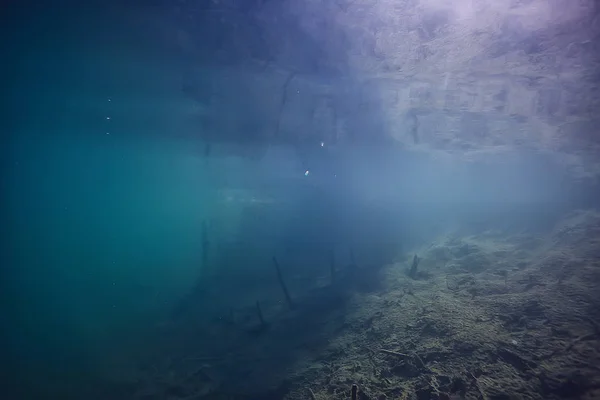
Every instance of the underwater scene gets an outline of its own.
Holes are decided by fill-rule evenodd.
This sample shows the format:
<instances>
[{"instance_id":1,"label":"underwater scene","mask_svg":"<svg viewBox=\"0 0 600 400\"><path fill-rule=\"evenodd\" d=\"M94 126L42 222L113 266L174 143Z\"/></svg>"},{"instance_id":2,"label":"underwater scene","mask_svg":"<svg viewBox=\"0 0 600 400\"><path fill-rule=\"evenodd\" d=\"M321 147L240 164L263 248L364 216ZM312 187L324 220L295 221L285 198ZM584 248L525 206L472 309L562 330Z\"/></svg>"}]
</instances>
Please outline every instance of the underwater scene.
<instances>
[{"instance_id":1,"label":"underwater scene","mask_svg":"<svg viewBox=\"0 0 600 400\"><path fill-rule=\"evenodd\" d=\"M0 394L2 400L423 400L600 399L600 3L593 0L246 0L8 1L0 6L3 86L0 153L2 201L0 274L2 368Z\"/></svg>"}]
</instances>

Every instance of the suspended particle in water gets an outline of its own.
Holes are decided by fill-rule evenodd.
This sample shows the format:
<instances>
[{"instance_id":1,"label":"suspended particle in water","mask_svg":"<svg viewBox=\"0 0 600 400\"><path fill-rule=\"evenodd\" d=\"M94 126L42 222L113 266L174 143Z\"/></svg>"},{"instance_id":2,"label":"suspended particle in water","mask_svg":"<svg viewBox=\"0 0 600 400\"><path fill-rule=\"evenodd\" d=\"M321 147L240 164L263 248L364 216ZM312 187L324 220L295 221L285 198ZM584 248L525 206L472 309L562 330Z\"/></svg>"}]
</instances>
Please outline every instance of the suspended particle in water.
<instances>
[{"instance_id":1,"label":"suspended particle in water","mask_svg":"<svg viewBox=\"0 0 600 400\"><path fill-rule=\"evenodd\" d=\"M322 147L324 147L324 142L321 142L320 145Z\"/></svg>"},{"instance_id":2,"label":"suspended particle in water","mask_svg":"<svg viewBox=\"0 0 600 400\"><path fill-rule=\"evenodd\" d=\"M310 172L309 170L306 170L304 174L306 176L308 176Z\"/></svg>"}]
</instances>

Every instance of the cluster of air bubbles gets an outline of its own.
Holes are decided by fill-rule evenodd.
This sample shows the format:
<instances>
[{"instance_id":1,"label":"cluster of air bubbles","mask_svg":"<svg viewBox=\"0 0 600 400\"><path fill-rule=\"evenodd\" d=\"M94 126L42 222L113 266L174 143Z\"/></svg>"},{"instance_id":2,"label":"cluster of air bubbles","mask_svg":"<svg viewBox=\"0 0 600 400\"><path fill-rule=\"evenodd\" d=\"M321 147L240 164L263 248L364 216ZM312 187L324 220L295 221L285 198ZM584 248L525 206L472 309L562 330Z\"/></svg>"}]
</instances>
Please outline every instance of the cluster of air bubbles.
<instances>
[{"instance_id":1,"label":"cluster of air bubbles","mask_svg":"<svg viewBox=\"0 0 600 400\"><path fill-rule=\"evenodd\" d=\"M307 177L311 174L311 171L308 169L307 168L304 172L304 176ZM323 148L325 147L325 142L323 141L320 142L320 147ZM337 174L333 174L333 177L336 178L337 178Z\"/></svg>"}]
</instances>

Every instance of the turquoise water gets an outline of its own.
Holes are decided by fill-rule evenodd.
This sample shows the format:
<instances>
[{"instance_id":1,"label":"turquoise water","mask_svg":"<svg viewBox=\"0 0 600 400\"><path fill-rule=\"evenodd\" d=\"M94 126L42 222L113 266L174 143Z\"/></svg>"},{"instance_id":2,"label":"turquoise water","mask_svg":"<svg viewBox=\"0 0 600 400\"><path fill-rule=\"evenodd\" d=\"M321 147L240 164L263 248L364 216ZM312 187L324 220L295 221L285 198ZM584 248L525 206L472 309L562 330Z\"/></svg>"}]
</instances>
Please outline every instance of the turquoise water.
<instances>
[{"instance_id":1,"label":"turquoise water","mask_svg":"<svg viewBox=\"0 0 600 400\"><path fill-rule=\"evenodd\" d=\"M552 227L562 211L586 204L564 170L546 155L532 149L486 157L481 161L458 161L393 146L342 146L333 141L310 147L310 140L284 145L279 140L249 146L246 136L274 128L284 76L275 68L259 72L242 68L197 67L207 60L189 58L175 51L178 33L148 30L144 12L132 16L120 7L94 12L94 9L17 10L5 29L4 44L12 62L3 65L9 78L2 106L6 113L2 149L2 331L9 370L11 399L62 398L129 398L138 389L161 381L147 371L174 358L209 354L221 357L246 350L290 357L284 364L266 367L265 380L296 364L292 349L304 347L303 342L276 347L288 337L321 335L325 343L336 336L316 323L338 313L339 331L357 325L344 321L347 292L367 292L368 299L379 299L379 287L399 281L397 276L386 281L378 275L384 266L397 265L448 232L497 230L521 234ZM298 115L287 115L290 130L311 131L315 105L298 106ZM274 256L284 272L284 279L299 307L289 315L273 267ZM235 363L221 382L255 381L243 367L260 370L252 364ZM219 108L218 125L203 124L201 116L211 111L209 99L226 100L229 109ZM238 143L216 141L208 147L203 133L211 129L241 139ZM273 324L273 340L256 327L255 307ZM181 87L190 77L207 86L195 93L203 98L190 98ZM375 113L376 124L361 121L376 134L386 133L385 113ZM333 300L318 291L332 286L332 263L345 282L331 290ZM298 91L288 104L310 102L312 93ZM163 371L163 378L176 369L169 364ZM366 275L353 275L358 265ZM117 387L120 394L101 390ZM382 89L374 84L367 92ZM257 81L266 89L255 90Z\"/></svg>"},{"instance_id":2,"label":"turquoise water","mask_svg":"<svg viewBox=\"0 0 600 400\"><path fill-rule=\"evenodd\" d=\"M13 151L14 165L8 192L8 206L12 230L10 239L15 253L11 263L11 282L20 308L13 310L23 329L19 336L41 347L37 349L28 347L28 351L44 351L55 348L58 354L48 354L49 358L66 359L85 364L96 358L102 359L126 327L125 340L134 345L153 316L167 305L178 290L188 287L203 267L198 245L201 235L201 221L211 214L211 196L206 189L207 176L199 160L186 160L183 149L168 143L120 140L116 137L81 138L65 135L32 136L28 138L22 136ZM137 323L141 324L135 334L128 331Z\"/></svg>"}]
</instances>

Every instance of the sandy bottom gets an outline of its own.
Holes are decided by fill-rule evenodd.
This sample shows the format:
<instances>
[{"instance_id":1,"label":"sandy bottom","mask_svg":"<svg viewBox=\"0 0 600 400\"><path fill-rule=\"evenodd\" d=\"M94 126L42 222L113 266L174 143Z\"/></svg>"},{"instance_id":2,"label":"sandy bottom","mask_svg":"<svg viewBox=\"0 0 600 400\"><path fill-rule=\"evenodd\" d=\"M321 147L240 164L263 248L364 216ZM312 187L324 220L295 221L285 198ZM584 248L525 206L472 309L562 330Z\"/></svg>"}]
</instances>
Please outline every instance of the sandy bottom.
<instances>
[{"instance_id":1,"label":"sandy bottom","mask_svg":"<svg viewBox=\"0 0 600 400\"><path fill-rule=\"evenodd\" d=\"M422 259L415 279L408 275L414 252L396 263L376 269L357 266L340 268L333 283L327 277L296 300L292 311L283 301L260 303L264 324L260 322L255 304L230 311L226 316L205 315L165 329L161 345L132 380L130 388L135 399L349 399L352 383L359 386L358 399L556 399L563 398L600 399L600 213L579 210L564 217L549 231L541 233L512 233L488 231L472 236L450 234L414 251Z\"/></svg>"}]
</instances>

